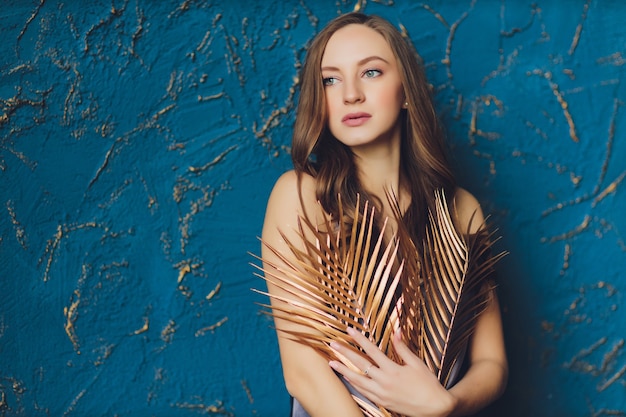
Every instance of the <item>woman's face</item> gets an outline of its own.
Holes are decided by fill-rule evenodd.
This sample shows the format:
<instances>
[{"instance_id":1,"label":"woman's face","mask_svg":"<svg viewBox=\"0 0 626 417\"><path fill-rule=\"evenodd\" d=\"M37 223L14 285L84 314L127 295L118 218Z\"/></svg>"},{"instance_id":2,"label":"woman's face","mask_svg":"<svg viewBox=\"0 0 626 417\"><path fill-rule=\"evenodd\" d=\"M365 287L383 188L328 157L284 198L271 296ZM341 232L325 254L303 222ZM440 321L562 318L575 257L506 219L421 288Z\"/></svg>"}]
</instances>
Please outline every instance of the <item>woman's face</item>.
<instances>
[{"instance_id":1,"label":"woman's face","mask_svg":"<svg viewBox=\"0 0 626 417\"><path fill-rule=\"evenodd\" d=\"M396 59L387 41L376 31L366 26L358 24L351 24L340 29L331 36L324 51L321 68L328 112L328 126L333 135L340 141L354 150L365 149L372 146L388 145L394 142L399 143L400 133L399 115L405 101L402 83Z\"/></svg>"}]
</instances>

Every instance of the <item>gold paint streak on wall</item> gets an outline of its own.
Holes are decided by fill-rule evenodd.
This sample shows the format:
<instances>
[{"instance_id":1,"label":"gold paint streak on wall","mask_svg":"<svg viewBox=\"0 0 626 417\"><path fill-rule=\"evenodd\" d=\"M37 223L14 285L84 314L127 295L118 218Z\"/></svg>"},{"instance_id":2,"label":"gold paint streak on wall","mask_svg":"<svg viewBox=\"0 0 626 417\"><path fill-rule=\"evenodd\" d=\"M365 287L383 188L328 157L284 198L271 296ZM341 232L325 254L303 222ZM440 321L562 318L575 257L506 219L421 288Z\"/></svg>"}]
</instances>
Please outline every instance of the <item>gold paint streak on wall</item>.
<instances>
[{"instance_id":1,"label":"gold paint streak on wall","mask_svg":"<svg viewBox=\"0 0 626 417\"><path fill-rule=\"evenodd\" d=\"M580 360L590 355L607 342L607 337L602 337L588 348L580 350L572 359L570 362L565 364L565 366L571 369L583 370L587 372L591 372L595 367L588 363Z\"/></svg>"},{"instance_id":2,"label":"gold paint streak on wall","mask_svg":"<svg viewBox=\"0 0 626 417\"><path fill-rule=\"evenodd\" d=\"M238 148L238 146L237 145L233 145L227 149L217 156L211 161L201 167L189 167L188 170L193 173L198 173L204 171L213 166L214 166L219 163L225 158L227 154Z\"/></svg>"},{"instance_id":3,"label":"gold paint streak on wall","mask_svg":"<svg viewBox=\"0 0 626 417\"><path fill-rule=\"evenodd\" d=\"M82 80L82 75L78 71L75 64L70 67L74 73L75 77L73 81L65 98L64 103L62 121L62 126L69 126L71 122L71 118L73 115L73 109L72 104L77 98L78 93L77 91L80 84Z\"/></svg>"},{"instance_id":4,"label":"gold paint streak on wall","mask_svg":"<svg viewBox=\"0 0 626 417\"><path fill-rule=\"evenodd\" d=\"M69 406L63 414L63 417L69 415L73 412L76 405L84 395L88 389L84 389L74 398Z\"/></svg>"},{"instance_id":5,"label":"gold paint streak on wall","mask_svg":"<svg viewBox=\"0 0 626 417\"><path fill-rule=\"evenodd\" d=\"M460 24L466 19L469 14L469 11L467 11L462 14L458 20L453 23L450 27L449 34L447 40L445 54L445 58L441 61L446 67L448 79L452 79L453 77L451 69L451 54L452 44L457 30ZM476 0L472 0L470 6L470 10L473 9L476 2Z\"/></svg>"},{"instance_id":6,"label":"gold paint streak on wall","mask_svg":"<svg viewBox=\"0 0 626 417\"><path fill-rule=\"evenodd\" d=\"M399 29L403 38L410 41L410 36L407 29L406 28L402 23L398 23Z\"/></svg>"},{"instance_id":7,"label":"gold paint streak on wall","mask_svg":"<svg viewBox=\"0 0 626 417\"><path fill-rule=\"evenodd\" d=\"M436 19L440 21L445 27L449 29L451 27L450 26L440 13L436 12L432 7L426 4L423 4L422 7L429 12L434 15Z\"/></svg>"},{"instance_id":8,"label":"gold paint streak on wall","mask_svg":"<svg viewBox=\"0 0 626 417\"><path fill-rule=\"evenodd\" d=\"M476 101L472 106L472 112L471 116L469 129L468 133L468 137L472 146L476 144L475 136L477 131L477 112L478 106Z\"/></svg>"},{"instance_id":9,"label":"gold paint streak on wall","mask_svg":"<svg viewBox=\"0 0 626 417\"><path fill-rule=\"evenodd\" d=\"M569 133L570 137L574 142L578 143L579 139L577 135L576 128L573 118L569 110L569 105L565 99L559 87L556 83L552 81L552 75L549 71L542 75L545 77L548 82L563 111L564 116L568 124L569 128Z\"/></svg>"},{"instance_id":10,"label":"gold paint streak on wall","mask_svg":"<svg viewBox=\"0 0 626 417\"><path fill-rule=\"evenodd\" d=\"M250 58L251 66L252 70L256 70L256 60L254 56L255 47L253 38L249 37L247 33L247 29L249 25L249 18L245 16L242 20L242 34L241 32L242 37L245 41L243 47L243 51L248 50L248 54Z\"/></svg>"},{"instance_id":11,"label":"gold paint streak on wall","mask_svg":"<svg viewBox=\"0 0 626 417\"><path fill-rule=\"evenodd\" d=\"M579 142L579 139L577 135L576 130L575 124L572 116L569 110L569 106L559 89L559 86L555 83L549 80L549 82L554 94L559 102L563 110L566 119L569 126L569 132L571 139L575 142Z\"/></svg>"},{"instance_id":12,"label":"gold paint streak on wall","mask_svg":"<svg viewBox=\"0 0 626 417\"><path fill-rule=\"evenodd\" d=\"M89 42L89 38L93 32L103 26L109 24L116 18L120 18L126 9L128 2L126 2L123 8L117 9L114 4L112 4L110 12L106 19L100 19L98 23L91 26L88 30L85 35L83 52L88 52L90 48Z\"/></svg>"},{"instance_id":13,"label":"gold paint streak on wall","mask_svg":"<svg viewBox=\"0 0 626 417\"><path fill-rule=\"evenodd\" d=\"M221 92L213 95L207 96L202 96L198 95L198 102L204 102L213 100L218 99L225 96L225 93Z\"/></svg>"},{"instance_id":14,"label":"gold paint streak on wall","mask_svg":"<svg viewBox=\"0 0 626 417\"><path fill-rule=\"evenodd\" d=\"M617 118L619 108L623 103L619 99L615 98L614 100L612 113L611 118L609 125L607 141L606 146L606 152L605 157L598 180L593 192L594 195L598 193L606 175L613 148L613 143L615 135L615 126Z\"/></svg>"},{"instance_id":15,"label":"gold paint streak on wall","mask_svg":"<svg viewBox=\"0 0 626 417\"><path fill-rule=\"evenodd\" d=\"M579 185L583 177L575 174L574 172L570 172L570 179L573 185L576 187Z\"/></svg>"},{"instance_id":16,"label":"gold paint streak on wall","mask_svg":"<svg viewBox=\"0 0 626 417\"><path fill-rule=\"evenodd\" d=\"M247 396L250 403L251 404L255 403L254 402L254 399L252 395L251 391L247 384L247 382L244 378L244 380L241 380L241 384Z\"/></svg>"},{"instance_id":17,"label":"gold paint streak on wall","mask_svg":"<svg viewBox=\"0 0 626 417\"><path fill-rule=\"evenodd\" d=\"M623 181L626 176L626 171L624 171L619 177L608 186L596 197L592 203L592 207L594 207L608 195L608 194L615 193L619 184Z\"/></svg>"},{"instance_id":18,"label":"gold paint streak on wall","mask_svg":"<svg viewBox=\"0 0 626 417\"><path fill-rule=\"evenodd\" d=\"M26 387L24 387L23 382L15 378L3 375L1 378L2 384L0 384L0 410L5 416L4 411L10 411L9 406L6 399L6 394L4 388L4 381L9 382L14 395L20 404L20 398L26 391Z\"/></svg>"},{"instance_id":19,"label":"gold paint streak on wall","mask_svg":"<svg viewBox=\"0 0 626 417\"><path fill-rule=\"evenodd\" d=\"M119 187L111 192L108 200L100 203L98 205L99 208L104 209L109 207L119 200L120 196L122 196L123 192L128 188L131 183L132 185L132 180L127 178L123 182Z\"/></svg>"},{"instance_id":20,"label":"gold paint streak on wall","mask_svg":"<svg viewBox=\"0 0 626 417\"><path fill-rule=\"evenodd\" d=\"M160 110L154 115L153 114L152 120L155 121L162 116L171 110L177 105L174 104L172 104Z\"/></svg>"},{"instance_id":21,"label":"gold paint streak on wall","mask_svg":"<svg viewBox=\"0 0 626 417\"><path fill-rule=\"evenodd\" d=\"M230 54L230 60L227 60L228 73L230 74L234 71L237 76L241 87L244 86L246 79L244 74L241 68L242 61L240 56L236 53L235 48L239 46L239 42L237 38L233 35L229 35L225 27L222 27L225 33L224 40L225 38L225 45L228 51L227 58Z\"/></svg>"},{"instance_id":22,"label":"gold paint streak on wall","mask_svg":"<svg viewBox=\"0 0 626 417\"><path fill-rule=\"evenodd\" d=\"M60 224L57 228L57 232L54 237L54 239L48 241L45 251L49 256L46 265L44 273L43 281L46 282L48 281L50 268L54 257L54 254L60 242L63 237L63 228Z\"/></svg>"},{"instance_id":23,"label":"gold paint streak on wall","mask_svg":"<svg viewBox=\"0 0 626 417\"><path fill-rule=\"evenodd\" d=\"M21 63L23 64L19 64L12 68L7 72L7 75L12 75L23 70L25 72L29 72L33 71L33 66L28 63Z\"/></svg>"},{"instance_id":24,"label":"gold paint streak on wall","mask_svg":"<svg viewBox=\"0 0 626 417\"><path fill-rule=\"evenodd\" d=\"M136 335L141 334L149 330L149 318L147 317L143 317L144 323L142 327L138 329L133 332L133 335Z\"/></svg>"},{"instance_id":25,"label":"gold paint streak on wall","mask_svg":"<svg viewBox=\"0 0 626 417\"><path fill-rule=\"evenodd\" d=\"M570 48L567 55L573 55L578 45L583 28L583 24L586 19L587 13L589 8L590 0L588 0L583 7L583 12L581 17L581 21L578 25L575 32Z\"/></svg>"},{"instance_id":26,"label":"gold paint streak on wall","mask_svg":"<svg viewBox=\"0 0 626 417\"><path fill-rule=\"evenodd\" d=\"M184 403L176 403L175 406L183 409L198 410L206 414L218 414L231 417L235 415L227 411L223 406L222 401L216 401L215 405L196 404Z\"/></svg>"},{"instance_id":27,"label":"gold paint streak on wall","mask_svg":"<svg viewBox=\"0 0 626 417\"><path fill-rule=\"evenodd\" d=\"M613 362L617 357L624 346L624 340L622 339L616 343L613 347L611 351L605 354L600 370L601 372L605 372L608 368L609 364Z\"/></svg>"},{"instance_id":28,"label":"gold paint streak on wall","mask_svg":"<svg viewBox=\"0 0 626 417\"><path fill-rule=\"evenodd\" d=\"M177 284L178 284L177 289L187 297L191 297L192 293L189 288L181 284L185 276L193 270L199 268L201 265L201 263L192 264L190 259L177 263L174 267L179 269L179 274Z\"/></svg>"},{"instance_id":29,"label":"gold paint streak on wall","mask_svg":"<svg viewBox=\"0 0 626 417\"><path fill-rule=\"evenodd\" d=\"M603 391L619 379L624 375L626 374L626 365L625 365L604 383L599 386L598 387L598 391L601 392Z\"/></svg>"},{"instance_id":30,"label":"gold paint streak on wall","mask_svg":"<svg viewBox=\"0 0 626 417\"><path fill-rule=\"evenodd\" d=\"M32 22L37 16L41 9L44 5L45 4L45 0L40 0L40 2L25 23L24 27L22 29L18 35L16 39L16 44L17 45L18 45L21 39L24 35L28 28ZM17 53L17 46L16 45L16 52L16 53L19 57L19 53Z\"/></svg>"},{"instance_id":31,"label":"gold paint streak on wall","mask_svg":"<svg viewBox=\"0 0 626 417\"><path fill-rule=\"evenodd\" d=\"M591 216L586 215L581 224L574 229L566 233L549 238L549 239L545 237L541 239L541 242L544 243L546 242L553 243L557 241L569 239L581 233L588 228L591 221Z\"/></svg>"},{"instance_id":32,"label":"gold paint streak on wall","mask_svg":"<svg viewBox=\"0 0 626 417\"><path fill-rule=\"evenodd\" d=\"M97 170L94 176L88 185L89 190L93 184L97 181L102 173L106 168L113 154L116 145L122 141L122 137L118 137L113 143L106 153L103 162Z\"/></svg>"},{"instance_id":33,"label":"gold paint streak on wall","mask_svg":"<svg viewBox=\"0 0 626 417\"><path fill-rule=\"evenodd\" d=\"M617 52L605 57L599 58L595 61L599 64L610 64L616 66L620 66L625 65L626 61L622 56L621 52Z\"/></svg>"},{"instance_id":34,"label":"gold paint streak on wall","mask_svg":"<svg viewBox=\"0 0 626 417\"><path fill-rule=\"evenodd\" d=\"M257 138L261 140L262 143L268 146L273 146L272 140L266 136L269 129L279 124L278 116L289 114L289 110L293 108L293 100L295 96L297 87L300 82L299 76L294 76L292 80L293 82L289 90L289 95L286 100L286 104L283 107L273 110L269 117L265 121L261 129L257 131L257 121L253 122L252 130Z\"/></svg>"},{"instance_id":35,"label":"gold paint streak on wall","mask_svg":"<svg viewBox=\"0 0 626 417\"><path fill-rule=\"evenodd\" d=\"M43 281L47 282L49 278L49 274L55 253L62 239L71 232L82 229L89 228L97 228L102 226L94 222L90 222L72 226L60 225L57 226L57 231L52 239L48 240L44 254L39 260L38 264L42 263L44 256L48 257L44 273Z\"/></svg>"},{"instance_id":36,"label":"gold paint streak on wall","mask_svg":"<svg viewBox=\"0 0 626 417\"><path fill-rule=\"evenodd\" d=\"M98 357L94 363L94 366L99 366L103 364L110 356L115 346L114 344L110 344L108 345L104 345L98 350L102 350L102 354Z\"/></svg>"},{"instance_id":37,"label":"gold paint streak on wall","mask_svg":"<svg viewBox=\"0 0 626 417\"><path fill-rule=\"evenodd\" d=\"M76 300L72 301L69 307L65 307L63 312L66 319L66 322L64 327L65 331L73 346L76 353L80 355L80 348L74 325L77 319L77 309L80 302L81 293L77 288L74 292L74 295L77 297Z\"/></svg>"},{"instance_id":38,"label":"gold paint streak on wall","mask_svg":"<svg viewBox=\"0 0 626 417\"><path fill-rule=\"evenodd\" d=\"M569 69L564 69L561 71L571 79L569 80L575 80L576 77L575 76L573 70Z\"/></svg>"},{"instance_id":39,"label":"gold paint streak on wall","mask_svg":"<svg viewBox=\"0 0 626 417\"><path fill-rule=\"evenodd\" d=\"M497 108L496 113L501 113L504 108L504 104L496 97L492 95L477 97L472 106L472 114L468 136L470 140L471 146L476 144L475 136L483 137L491 141L496 140L500 138L500 134L496 132L489 132L483 131L477 127L478 110L482 107L481 102L489 108L493 103Z\"/></svg>"},{"instance_id":40,"label":"gold paint streak on wall","mask_svg":"<svg viewBox=\"0 0 626 417\"><path fill-rule=\"evenodd\" d=\"M213 290L209 292L210 293L206 296L206 300L210 300L216 295L217 295L221 288L222 284L222 282L220 281Z\"/></svg>"},{"instance_id":41,"label":"gold paint streak on wall","mask_svg":"<svg viewBox=\"0 0 626 417\"><path fill-rule=\"evenodd\" d=\"M166 88L166 94L175 101L178 96L178 94L182 88L181 86L182 80L181 78L183 74L178 72L175 70L170 74L170 78L168 84Z\"/></svg>"},{"instance_id":42,"label":"gold paint streak on wall","mask_svg":"<svg viewBox=\"0 0 626 417\"><path fill-rule=\"evenodd\" d=\"M179 13L185 12L189 10L189 4L192 3L192 0L184 0L183 3L167 16L170 18L177 12L181 12Z\"/></svg>"},{"instance_id":43,"label":"gold paint streak on wall","mask_svg":"<svg viewBox=\"0 0 626 417\"><path fill-rule=\"evenodd\" d=\"M15 231L16 239L22 247L23 249L27 249L28 247L26 239L25 231L24 229L17 219L14 208L12 200L8 200L6 203L7 210Z\"/></svg>"},{"instance_id":44,"label":"gold paint streak on wall","mask_svg":"<svg viewBox=\"0 0 626 417\"><path fill-rule=\"evenodd\" d=\"M542 212L542 217L545 217L554 212L562 209L568 206L579 204L589 199L589 198L588 194L584 196L580 196L574 199L564 203L559 203L557 204L553 207L547 209Z\"/></svg>"},{"instance_id":45,"label":"gold paint streak on wall","mask_svg":"<svg viewBox=\"0 0 626 417\"><path fill-rule=\"evenodd\" d=\"M186 264L179 268L179 273L177 283L180 284L184 278L185 275L191 271L191 268L189 264L187 262Z\"/></svg>"},{"instance_id":46,"label":"gold paint streak on wall","mask_svg":"<svg viewBox=\"0 0 626 417\"><path fill-rule=\"evenodd\" d=\"M213 33L209 30L208 29L203 38L196 48L196 52L203 52L203 51L206 47L210 47L212 42L211 33Z\"/></svg>"},{"instance_id":47,"label":"gold paint streak on wall","mask_svg":"<svg viewBox=\"0 0 626 417\"><path fill-rule=\"evenodd\" d=\"M190 237L189 233L190 225L195 215L201 212L206 208L211 206L214 198L216 194L216 190L208 188L204 188L200 189L196 186L191 189L199 189L202 193L203 195L194 201L190 201L190 211L181 218L179 218L179 228L181 236L180 241L181 249L181 253L185 255L186 245ZM187 187L183 190L186 191Z\"/></svg>"},{"instance_id":48,"label":"gold paint streak on wall","mask_svg":"<svg viewBox=\"0 0 626 417\"><path fill-rule=\"evenodd\" d=\"M607 297L612 297L617 291L614 286L603 281L599 281L595 286L595 288L602 289L606 288L607 290Z\"/></svg>"},{"instance_id":49,"label":"gold paint streak on wall","mask_svg":"<svg viewBox=\"0 0 626 417\"><path fill-rule=\"evenodd\" d=\"M161 337L160 335L161 340L162 340L167 343L170 343L173 337L173 336L177 329L175 321L170 319L170 320L166 326L165 326L161 332Z\"/></svg>"},{"instance_id":50,"label":"gold paint streak on wall","mask_svg":"<svg viewBox=\"0 0 626 417\"><path fill-rule=\"evenodd\" d=\"M141 37L143 35L144 31L143 23L145 22L146 18L145 16L139 7L139 5L137 2L135 9L137 17L137 25L135 31L132 35L129 50L130 55L136 58L142 65L146 65L143 60L137 53L135 49L137 42Z\"/></svg>"},{"instance_id":51,"label":"gold paint streak on wall","mask_svg":"<svg viewBox=\"0 0 626 417\"><path fill-rule=\"evenodd\" d=\"M476 144L476 136L485 138L490 141L500 139L500 134L496 132L486 132L478 128L478 121L477 123L479 109L482 107L481 102L488 107L494 104L497 108L497 113L500 113L504 109L504 104L496 97L492 95L480 96L473 102L472 106L470 124L468 134L469 141L472 146Z\"/></svg>"},{"instance_id":52,"label":"gold paint streak on wall","mask_svg":"<svg viewBox=\"0 0 626 417\"><path fill-rule=\"evenodd\" d=\"M565 246L564 252L563 263L560 273L561 276L565 275L566 272L569 267L569 261L571 254L571 244L567 243Z\"/></svg>"},{"instance_id":53,"label":"gold paint streak on wall","mask_svg":"<svg viewBox=\"0 0 626 417\"><path fill-rule=\"evenodd\" d=\"M221 326L228 321L228 317L225 317L220 320L214 324L200 329L196 331L195 336L197 337L202 336L207 333L205 332L212 331Z\"/></svg>"}]
</instances>

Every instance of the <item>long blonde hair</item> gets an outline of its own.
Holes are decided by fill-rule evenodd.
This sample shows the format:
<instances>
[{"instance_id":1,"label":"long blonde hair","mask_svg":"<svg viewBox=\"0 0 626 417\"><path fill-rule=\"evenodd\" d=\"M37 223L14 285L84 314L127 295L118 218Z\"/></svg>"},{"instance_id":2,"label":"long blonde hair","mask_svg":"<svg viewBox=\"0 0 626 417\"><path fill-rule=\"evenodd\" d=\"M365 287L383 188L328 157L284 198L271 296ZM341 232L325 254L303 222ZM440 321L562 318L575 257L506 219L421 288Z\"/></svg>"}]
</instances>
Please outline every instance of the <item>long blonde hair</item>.
<instances>
[{"instance_id":1,"label":"long blonde hair","mask_svg":"<svg viewBox=\"0 0 626 417\"><path fill-rule=\"evenodd\" d=\"M373 196L369 196L360 184L351 150L332 135L328 127L328 117L321 71L322 58L329 39L338 29L351 24L362 24L376 31L385 38L397 60L405 96L409 105L407 110L402 110L401 168L406 188L411 193L411 203L402 217L413 242L419 246L428 221L427 212L433 205L435 189L450 191L456 186L453 174L448 164L444 139L431 96L431 91L418 55L410 44L392 24L379 16L362 14L354 12L340 16L331 21L314 39L309 47L301 73L301 87L292 141L292 161L297 174L308 173L316 179L316 196L326 211L334 216L338 216L338 195L341 195L344 213L352 213L356 205L356 196L360 193L361 199L378 200Z\"/></svg>"}]
</instances>

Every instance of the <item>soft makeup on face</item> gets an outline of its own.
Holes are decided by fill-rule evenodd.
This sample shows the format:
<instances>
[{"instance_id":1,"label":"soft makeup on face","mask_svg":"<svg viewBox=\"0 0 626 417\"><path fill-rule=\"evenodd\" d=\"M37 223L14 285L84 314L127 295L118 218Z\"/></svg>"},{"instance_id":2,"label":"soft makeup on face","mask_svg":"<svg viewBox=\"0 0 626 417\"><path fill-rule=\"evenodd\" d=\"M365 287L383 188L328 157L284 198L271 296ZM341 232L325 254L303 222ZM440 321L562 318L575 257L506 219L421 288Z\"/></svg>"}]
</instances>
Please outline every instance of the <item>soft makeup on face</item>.
<instances>
[{"instance_id":1,"label":"soft makeup on face","mask_svg":"<svg viewBox=\"0 0 626 417\"><path fill-rule=\"evenodd\" d=\"M385 38L373 29L363 25L354 24L343 27L333 34L327 44L322 60L322 76L325 89L329 129L338 140L350 147L367 145L381 140L385 141L399 136L398 120L404 99L402 85L395 57Z\"/></svg>"}]
</instances>

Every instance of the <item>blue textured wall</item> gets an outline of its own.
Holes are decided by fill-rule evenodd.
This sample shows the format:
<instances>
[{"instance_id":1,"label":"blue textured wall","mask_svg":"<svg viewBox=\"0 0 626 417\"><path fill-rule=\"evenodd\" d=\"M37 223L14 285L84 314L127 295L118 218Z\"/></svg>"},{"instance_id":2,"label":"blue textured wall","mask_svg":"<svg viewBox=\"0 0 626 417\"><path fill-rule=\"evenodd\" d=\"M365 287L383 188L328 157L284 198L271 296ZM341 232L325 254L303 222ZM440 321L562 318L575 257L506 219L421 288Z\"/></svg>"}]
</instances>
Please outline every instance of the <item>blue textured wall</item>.
<instances>
[{"instance_id":1,"label":"blue textured wall","mask_svg":"<svg viewBox=\"0 0 626 417\"><path fill-rule=\"evenodd\" d=\"M510 388L494 409L507 416L626 416L625 290L626 244L626 122L625 113L626 7L621 0L481 1L288 1L94 0L84 1L4 1L0 15L0 416L182 416L187 415L280 416L288 410L273 330L253 302L263 300L249 290L263 285L252 273L248 251L257 252L266 199L274 179L290 166L288 153L299 67L306 42L333 16L356 8L383 15L404 28L423 56L447 125L463 184L478 196L504 235L501 245L512 252L501 265L501 294L511 366Z\"/></svg>"}]
</instances>

